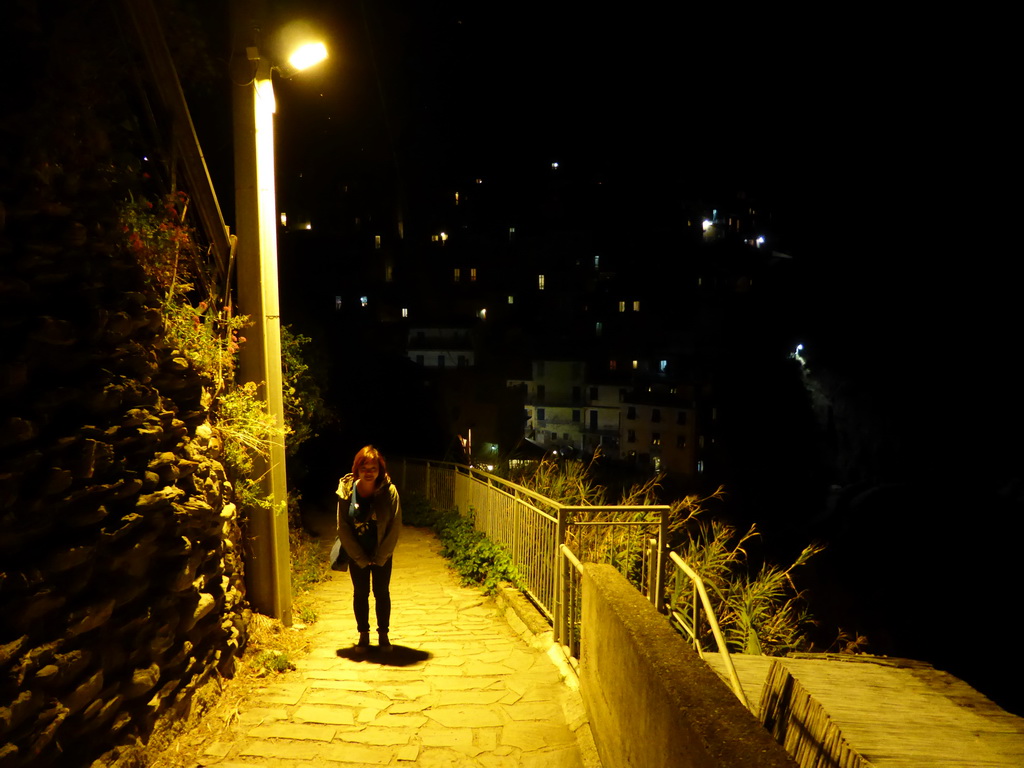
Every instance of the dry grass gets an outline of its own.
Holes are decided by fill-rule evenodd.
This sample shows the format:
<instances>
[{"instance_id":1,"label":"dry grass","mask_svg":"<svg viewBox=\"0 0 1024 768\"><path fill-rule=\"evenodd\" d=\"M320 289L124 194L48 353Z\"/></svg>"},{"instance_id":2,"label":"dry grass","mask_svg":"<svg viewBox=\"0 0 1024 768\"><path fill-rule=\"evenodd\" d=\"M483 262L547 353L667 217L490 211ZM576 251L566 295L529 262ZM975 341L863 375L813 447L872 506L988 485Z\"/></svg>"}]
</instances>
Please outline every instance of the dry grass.
<instances>
[{"instance_id":1,"label":"dry grass","mask_svg":"<svg viewBox=\"0 0 1024 768\"><path fill-rule=\"evenodd\" d=\"M237 727L244 702L258 700L260 690L281 679L281 674L270 669L264 660L270 652L283 655L292 662L302 658L311 648L304 625L296 624L289 628L283 627L280 621L254 613L248 645L236 666L235 675L229 679L215 677L194 694L187 719L176 722L168 729L154 733L143 751L141 765L151 768L194 768L218 762L219 758L206 752L214 743L228 745L244 737Z\"/></svg>"}]
</instances>

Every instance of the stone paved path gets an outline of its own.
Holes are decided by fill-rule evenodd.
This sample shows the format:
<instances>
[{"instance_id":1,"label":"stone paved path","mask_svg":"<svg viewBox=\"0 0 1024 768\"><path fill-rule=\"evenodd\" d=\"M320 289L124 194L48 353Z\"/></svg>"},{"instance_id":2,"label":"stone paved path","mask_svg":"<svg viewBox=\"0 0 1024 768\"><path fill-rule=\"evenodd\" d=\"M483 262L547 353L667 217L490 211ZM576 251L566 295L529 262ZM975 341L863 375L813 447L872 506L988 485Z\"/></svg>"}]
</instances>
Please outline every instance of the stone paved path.
<instances>
[{"instance_id":1,"label":"stone paved path","mask_svg":"<svg viewBox=\"0 0 1024 768\"><path fill-rule=\"evenodd\" d=\"M579 693L565 681L542 640L516 634L494 603L477 589L461 587L439 553L440 545L431 531L406 527L396 552L392 586L392 652L354 650L355 634L351 608L351 583L347 573L337 573L317 590L322 603L318 622L310 628L313 651L276 682L257 692L259 699L240 706L237 740L210 744L202 763L227 768L242 766L482 766L486 768L591 768L596 759Z\"/></svg>"}]
</instances>

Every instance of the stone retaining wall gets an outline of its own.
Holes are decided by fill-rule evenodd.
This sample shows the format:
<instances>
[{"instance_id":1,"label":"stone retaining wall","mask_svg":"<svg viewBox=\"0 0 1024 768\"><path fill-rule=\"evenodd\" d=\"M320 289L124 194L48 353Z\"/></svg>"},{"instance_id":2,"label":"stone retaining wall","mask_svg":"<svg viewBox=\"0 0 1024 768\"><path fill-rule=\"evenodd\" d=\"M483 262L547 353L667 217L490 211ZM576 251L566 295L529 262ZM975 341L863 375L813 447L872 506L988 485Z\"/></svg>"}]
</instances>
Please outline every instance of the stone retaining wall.
<instances>
[{"instance_id":1,"label":"stone retaining wall","mask_svg":"<svg viewBox=\"0 0 1024 768\"><path fill-rule=\"evenodd\" d=\"M163 717L176 714L210 675L229 675L246 633L240 530L231 488L220 460L220 441L204 406L204 383L180 353L164 346L158 297L146 289L138 266L103 238L103 223L83 216L81 208L55 201L54 180L0 187L0 327L4 341L0 367L0 768L136 763L135 753Z\"/></svg>"},{"instance_id":2,"label":"stone retaining wall","mask_svg":"<svg viewBox=\"0 0 1024 768\"><path fill-rule=\"evenodd\" d=\"M583 576L582 617L581 690L600 758L605 766L662 766L674 768L793 768L794 762L678 633L612 566L587 564Z\"/></svg>"}]
</instances>

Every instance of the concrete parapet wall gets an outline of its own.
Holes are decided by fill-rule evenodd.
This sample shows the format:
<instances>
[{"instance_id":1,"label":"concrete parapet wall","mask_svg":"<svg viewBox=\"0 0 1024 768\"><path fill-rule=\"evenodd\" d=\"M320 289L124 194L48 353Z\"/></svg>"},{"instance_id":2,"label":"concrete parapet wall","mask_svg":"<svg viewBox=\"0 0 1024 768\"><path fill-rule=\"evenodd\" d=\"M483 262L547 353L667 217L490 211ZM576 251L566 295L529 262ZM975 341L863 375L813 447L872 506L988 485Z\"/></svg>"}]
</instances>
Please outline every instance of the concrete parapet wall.
<instances>
[{"instance_id":1,"label":"concrete parapet wall","mask_svg":"<svg viewBox=\"0 0 1024 768\"><path fill-rule=\"evenodd\" d=\"M675 768L792 768L795 764L694 651L667 622L612 566L587 564L583 579L583 618L581 668L581 691L602 763L609 768L660 766Z\"/></svg>"}]
</instances>

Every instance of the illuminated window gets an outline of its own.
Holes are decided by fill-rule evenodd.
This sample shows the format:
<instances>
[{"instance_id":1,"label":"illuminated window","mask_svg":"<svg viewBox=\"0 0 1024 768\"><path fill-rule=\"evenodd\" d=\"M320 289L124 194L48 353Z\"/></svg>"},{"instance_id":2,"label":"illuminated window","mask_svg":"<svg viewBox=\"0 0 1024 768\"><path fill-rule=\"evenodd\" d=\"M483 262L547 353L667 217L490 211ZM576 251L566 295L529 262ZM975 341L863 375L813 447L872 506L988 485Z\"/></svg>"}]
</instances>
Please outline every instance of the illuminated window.
<instances>
[{"instance_id":1,"label":"illuminated window","mask_svg":"<svg viewBox=\"0 0 1024 768\"><path fill-rule=\"evenodd\" d=\"M667 360L661 360L659 363L659 368L660 372L665 373L667 369Z\"/></svg>"},{"instance_id":2,"label":"illuminated window","mask_svg":"<svg viewBox=\"0 0 1024 768\"><path fill-rule=\"evenodd\" d=\"M635 312L639 312L640 310L640 301L636 299L633 303L633 311Z\"/></svg>"},{"instance_id":3,"label":"illuminated window","mask_svg":"<svg viewBox=\"0 0 1024 768\"><path fill-rule=\"evenodd\" d=\"M282 211L280 214L280 222L282 226L287 227L287 213Z\"/></svg>"},{"instance_id":4,"label":"illuminated window","mask_svg":"<svg viewBox=\"0 0 1024 768\"><path fill-rule=\"evenodd\" d=\"M339 311L342 307L342 297L336 295L335 298L335 309Z\"/></svg>"},{"instance_id":5,"label":"illuminated window","mask_svg":"<svg viewBox=\"0 0 1024 768\"><path fill-rule=\"evenodd\" d=\"M633 360L632 363L632 367L634 370L638 369L638 362L637 360Z\"/></svg>"},{"instance_id":6,"label":"illuminated window","mask_svg":"<svg viewBox=\"0 0 1024 768\"><path fill-rule=\"evenodd\" d=\"M475 268L471 268L470 273L470 278L471 282L476 281L477 277L477 269Z\"/></svg>"},{"instance_id":7,"label":"illuminated window","mask_svg":"<svg viewBox=\"0 0 1024 768\"><path fill-rule=\"evenodd\" d=\"M461 272L460 268L454 268L454 282L457 283L460 281Z\"/></svg>"},{"instance_id":8,"label":"illuminated window","mask_svg":"<svg viewBox=\"0 0 1024 768\"><path fill-rule=\"evenodd\" d=\"M514 303L514 297L513 295L509 295L508 298L508 304L510 304L510 305Z\"/></svg>"},{"instance_id":9,"label":"illuminated window","mask_svg":"<svg viewBox=\"0 0 1024 768\"><path fill-rule=\"evenodd\" d=\"M594 259L594 268L597 269L599 268L599 264L600 256L595 254Z\"/></svg>"},{"instance_id":10,"label":"illuminated window","mask_svg":"<svg viewBox=\"0 0 1024 768\"><path fill-rule=\"evenodd\" d=\"M704 471L704 464L702 460L698 460L697 465L697 470L700 474Z\"/></svg>"},{"instance_id":11,"label":"illuminated window","mask_svg":"<svg viewBox=\"0 0 1024 768\"><path fill-rule=\"evenodd\" d=\"M455 205L458 206L459 204L459 194L457 191L454 193L455 201Z\"/></svg>"},{"instance_id":12,"label":"illuminated window","mask_svg":"<svg viewBox=\"0 0 1024 768\"><path fill-rule=\"evenodd\" d=\"M652 440L651 442L653 446L661 446L661 437L660 433L654 432L656 433L652 433Z\"/></svg>"},{"instance_id":13,"label":"illuminated window","mask_svg":"<svg viewBox=\"0 0 1024 768\"><path fill-rule=\"evenodd\" d=\"M385 281L390 283L394 280L393 274L394 270L393 265L385 265Z\"/></svg>"},{"instance_id":14,"label":"illuminated window","mask_svg":"<svg viewBox=\"0 0 1024 768\"><path fill-rule=\"evenodd\" d=\"M559 163L557 162L553 162L551 163L551 167L553 170L557 170L559 167Z\"/></svg>"},{"instance_id":15,"label":"illuminated window","mask_svg":"<svg viewBox=\"0 0 1024 768\"><path fill-rule=\"evenodd\" d=\"M538 277L538 286L539 290L544 290L545 286L545 277L542 273Z\"/></svg>"},{"instance_id":16,"label":"illuminated window","mask_svg":"<svg viewBox=\"0 0 1024 768\"><path fill-rule=\"evenodd\" d=\"M636 435L635 430L631 429L627 431L627 443L636 443Z\"/></svg>"},{"instance_id":17,"label":"illuminated window","mask_svg":"<svg viewBox=\"0 0 1024 768\"><path fill-rule=\"evenodd\" d=\"M599 338L602 334L603 326L602 322L598 321L595 324L595 335Z\"/></svg>"},{"instance_id":18,"label":"illuminated window","mask_svg":"<svg viewBox=\"0 0 1024 768\"><path fill-rule=\"evenodd\" d=\"M617 369L617 361L613 359L609 361L609 370L613 371Z\"/></svg>"},{"instance_id":19,"label":"illuminated window","mask_svg":"<svg viewBox=\"0 0 1024 768\"><path fill-rule=\"evenodd\" d=\"M375 235L374 238L375 249L380 249L381 245L381 236L379 235Z\"/></svg>"},{"instance_id":20,"label":"illuminated window","mask_svg":"<svg viewBox=\"0 0 1024 768\"><path fill-rule=\"evenodd\" d=\"M408 318L408 308L402 308L401 313L403 318Z\"/></svg>"},{"instance_id":21,"label":"illuminated window","mask_svg":"<svg viewBox=\"0 0 1024 768\"><path fill-rule=\"evenodd\" d=\"M368 296L364 296L366 295L360 297L360 303L362 307L364 307L368 306Z\"/></svg>"},{"instance_id":22,"label":"illuminated window","mask_svg":"<svg viewBox=\"0 0 1024 768\"><path fill-rule=\"evenodd\" d=\"M619 301L618 308L619 308L619 312L625 312L625 305L626 307L625 301Z\"/></svg>"}]
</instances>

